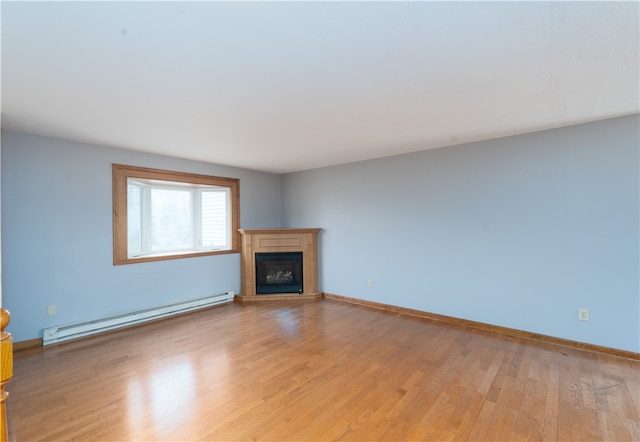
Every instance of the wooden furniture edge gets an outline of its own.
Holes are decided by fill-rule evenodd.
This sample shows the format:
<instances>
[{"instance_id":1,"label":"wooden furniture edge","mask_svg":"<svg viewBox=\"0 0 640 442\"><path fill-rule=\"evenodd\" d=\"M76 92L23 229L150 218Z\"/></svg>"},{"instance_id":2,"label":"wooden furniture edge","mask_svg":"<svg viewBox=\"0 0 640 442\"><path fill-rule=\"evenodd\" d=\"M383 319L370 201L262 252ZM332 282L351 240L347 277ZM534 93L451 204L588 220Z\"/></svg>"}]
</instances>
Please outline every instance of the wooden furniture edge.
<instances>
[{"instance_id":1,"label":"wooden furniture edge","mask_svg":"<svg viewBox=\"0 0 640 442\"><path fill-rule=\"evenodd\" d=\"M11 314L5 309L0 307L0 442L7 442L9 438L9 422L7 416L7 400L10 394L4 389L13 376L13 341L11 333L7 332L6 329L10 322Z\"/></svg>"},{"instance_id":2,"label":"wooden furniture edge","mask_svg":"<svg viewBox=\"0 0 640 442\"><path fill-rule=\"evenodd\" d=\"M323 298L323 293L317 292L318 293L304 294L278 294L258 295L250 296L239 294L234 296L234 301L241 304L255 302L275 301L292 300L318 300Z\"/></svg>"},{"instance_id":3,"label":"wooden furniture edge","mask_svg":"<svg viewBox=\"0 0 640 442\"><path fill-rule=\"evenodd\" d=\"M27 340L23 341L15 342L13 348L14 353L18 351L34 348L41 347L43 346L43 339L41 338L37 338L35 339Z\"/></svg>"},{"instance_id":4,"label":"wooden furniture edge","mask_svg":"<svg viewBox=\"0 0 640 442\"><path fill-rule=\"evenodd\" d=\"M630 359L640 361L640 353L630 351L565 339L496 325L453 317L434 313L365 300L339 295L324 292L323 297L326 299L349 303L381 310L391 313L401 314L453 325L467 327L509 336L533 340L566 347L612 355Z\"/></svg>"}]
</instances>

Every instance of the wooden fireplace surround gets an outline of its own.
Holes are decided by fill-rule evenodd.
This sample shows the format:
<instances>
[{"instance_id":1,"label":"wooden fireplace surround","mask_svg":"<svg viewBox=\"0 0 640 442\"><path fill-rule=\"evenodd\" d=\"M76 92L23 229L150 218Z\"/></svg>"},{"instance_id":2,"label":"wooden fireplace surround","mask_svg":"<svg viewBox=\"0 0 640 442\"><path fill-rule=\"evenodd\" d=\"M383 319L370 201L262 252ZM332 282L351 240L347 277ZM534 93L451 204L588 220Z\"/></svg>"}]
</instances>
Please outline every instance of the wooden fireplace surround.
<instances>
[{"instance_id":1,"label":"wooden fireplace surround","mask_svg":"<svg viewBox=\"0 0 640 442\"><path fill-rule=\"evenodd\" d=\"M318 234L321 229L317 228L296 229L290 228L282 228L278 229L237 229L241 237L241 295L236 295L235 299L240 302L280 300L287 299L318 299L322 297L322 293L318 292ZM276 253L279 252L303 252L303 294L282 293L256 295L256 280L255 257L255 253Z\"/></svg>"}]
</instances>

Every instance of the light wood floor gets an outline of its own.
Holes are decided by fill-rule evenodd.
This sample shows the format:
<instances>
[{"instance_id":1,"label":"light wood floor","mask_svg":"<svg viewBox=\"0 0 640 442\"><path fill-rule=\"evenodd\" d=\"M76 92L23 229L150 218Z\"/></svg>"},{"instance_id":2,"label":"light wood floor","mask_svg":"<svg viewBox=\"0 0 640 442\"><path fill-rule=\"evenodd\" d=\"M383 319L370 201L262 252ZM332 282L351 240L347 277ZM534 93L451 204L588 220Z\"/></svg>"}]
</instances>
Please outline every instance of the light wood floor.
<instances>
[{"instance_id":1,"label":"light wood floor","mask_svg":"<svg viewBox=\"0 0 640 442\"><path fill-rule=\"evenodd\" d=\"M606 440L617 441L640 440L640 362L622 358L441 325L330 300L237 305L231 304L101 336L16 354L14 379L8 384L10 412L18 441L53 440L316 440L502 440Z\"/></svg>"}]
</instances>

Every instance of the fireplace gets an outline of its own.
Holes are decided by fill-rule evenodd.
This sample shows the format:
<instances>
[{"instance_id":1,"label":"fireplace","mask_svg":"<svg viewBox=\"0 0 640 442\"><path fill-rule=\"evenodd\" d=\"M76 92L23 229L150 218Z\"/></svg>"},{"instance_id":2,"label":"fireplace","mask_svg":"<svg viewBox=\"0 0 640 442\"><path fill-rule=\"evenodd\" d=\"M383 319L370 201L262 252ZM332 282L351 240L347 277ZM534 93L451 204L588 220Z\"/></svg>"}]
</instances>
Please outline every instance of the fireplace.
<instances>
[{"instance_id":1,"label":"fireplace","mask_svg":"<svg viewBox=\"0 0 640 442\"><path fill-rule=\"evenodd\" d=\"M302 252L283 252L281 253L255 253L256 283L256 294L293 293L301 294L303 291L303 281L302 268L303 256Z\"/></svg>"},{"instance_id":2,"label":"fireplace","mask_svg":"<svg viewBox=\"0 0 640 442\"><path fill-rule=\"evenodd\" d=\"M322 299L322 293L318 291L318 228L277 228L273 229L238 229L241 236L241 293L234 296L237 302L275 301L292 299L301 300Z\"/></svg>"}]
</instances>

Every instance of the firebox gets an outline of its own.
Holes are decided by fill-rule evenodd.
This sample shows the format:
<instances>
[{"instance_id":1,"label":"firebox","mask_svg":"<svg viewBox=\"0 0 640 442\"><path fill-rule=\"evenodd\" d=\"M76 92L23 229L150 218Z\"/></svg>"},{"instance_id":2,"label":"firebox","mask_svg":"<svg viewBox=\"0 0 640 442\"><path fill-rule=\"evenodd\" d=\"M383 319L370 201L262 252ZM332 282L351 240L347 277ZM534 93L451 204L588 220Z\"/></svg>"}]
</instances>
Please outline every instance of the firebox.
<instances>
[{"instance_id":1,"label":"firebox","mask_svg":"<svg viewBox=\"0 0 640 442\"><path fill-rule=\"evenodd\" d=\"M302 252L282 252L280 253L255 253L256 283L256 294L293 293L303 293Z\"/></svg>"}]
</instances>

